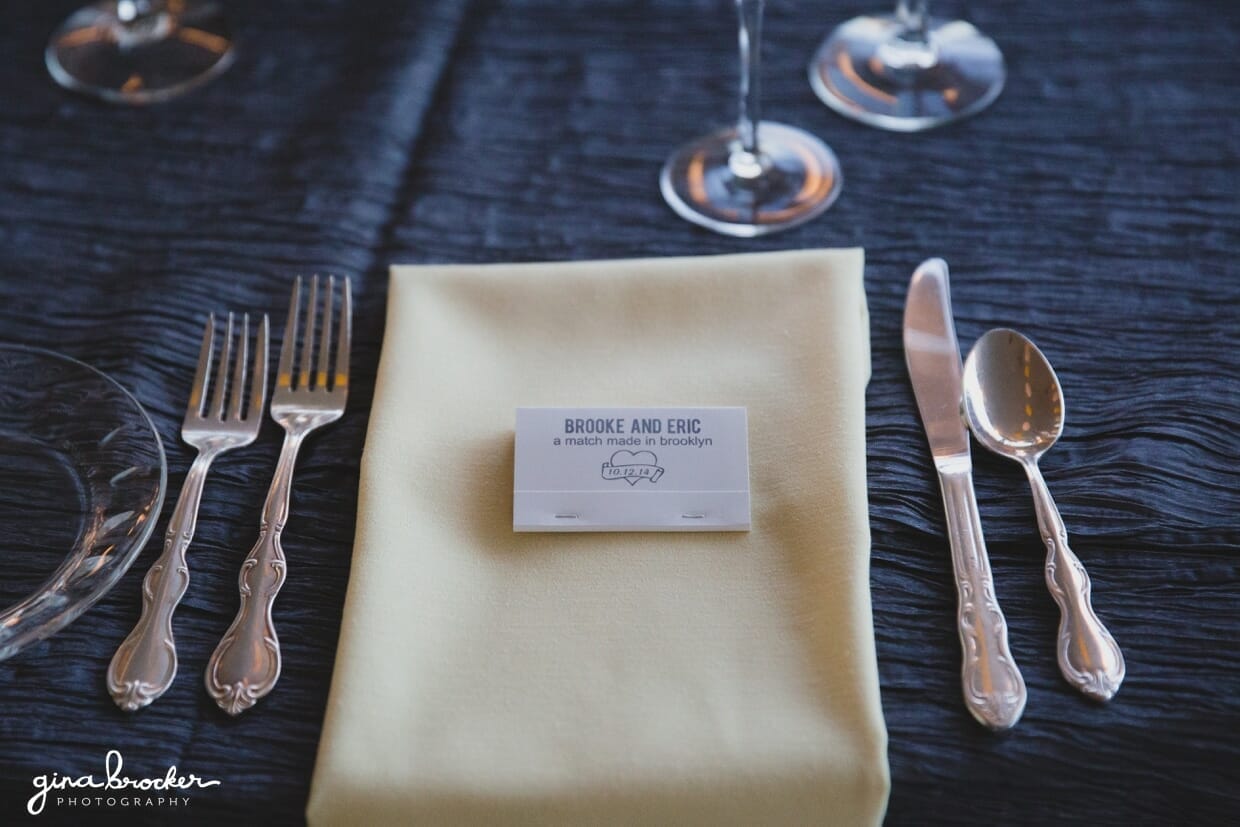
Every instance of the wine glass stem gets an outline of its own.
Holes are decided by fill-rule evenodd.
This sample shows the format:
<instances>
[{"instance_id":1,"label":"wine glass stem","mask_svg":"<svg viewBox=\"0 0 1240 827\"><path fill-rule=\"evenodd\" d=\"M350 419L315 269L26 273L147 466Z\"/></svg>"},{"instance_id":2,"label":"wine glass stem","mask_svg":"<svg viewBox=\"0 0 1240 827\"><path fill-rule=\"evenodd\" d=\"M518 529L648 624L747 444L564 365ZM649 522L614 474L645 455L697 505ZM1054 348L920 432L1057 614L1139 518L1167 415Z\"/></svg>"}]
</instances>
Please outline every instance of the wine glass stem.
<instances>
[{"instance_id":1,"label":"wine glass stem","mask_svg":"<svg viewBox=\"0 0 1240 827\"><path fill-rule=\"evenodd\" d=\"M928 13L928 0L898 0L896 10L896 17L904 27L905 31L903 35L905 39L924 42L927 38Z\"/></svg>"},{"instance_id":2,"label":"wine glass stem","mask_svg":"<svg viewBox=\"0 0 1240 827\"><path fill-rule=\"evenodd\" d=\"M755 179L766 169L758 142L758 127L760 116L760 89L761 29L764 0L736 0L739 20L739 31L738 36L740 68L738 133L741 147L729 160L729 166L733 173L744 179Z\"/></svg>"}]
</instances>

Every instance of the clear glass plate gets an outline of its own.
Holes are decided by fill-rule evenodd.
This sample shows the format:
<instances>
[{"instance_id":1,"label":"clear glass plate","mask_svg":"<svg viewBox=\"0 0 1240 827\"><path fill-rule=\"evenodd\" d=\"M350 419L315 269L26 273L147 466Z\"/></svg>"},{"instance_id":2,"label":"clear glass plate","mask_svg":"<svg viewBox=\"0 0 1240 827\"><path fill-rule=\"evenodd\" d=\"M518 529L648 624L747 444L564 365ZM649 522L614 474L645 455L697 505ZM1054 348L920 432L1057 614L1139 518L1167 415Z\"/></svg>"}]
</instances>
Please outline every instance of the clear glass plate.
<instances>
[{"instance_id":1,"label":"clear glass plate","mask_svg":"<svg viewBox=\"0 0 1240 827\"><path fill-rule=\"evenodd\" d=\"M10 657L33 642L49 636L73 621L112 588L133 562L153 530L165 494L166 464L162 445L153 424L137 401L117 383L88 365L45 350L0 344L0 661Z\"/></svg>"}]
</instances>

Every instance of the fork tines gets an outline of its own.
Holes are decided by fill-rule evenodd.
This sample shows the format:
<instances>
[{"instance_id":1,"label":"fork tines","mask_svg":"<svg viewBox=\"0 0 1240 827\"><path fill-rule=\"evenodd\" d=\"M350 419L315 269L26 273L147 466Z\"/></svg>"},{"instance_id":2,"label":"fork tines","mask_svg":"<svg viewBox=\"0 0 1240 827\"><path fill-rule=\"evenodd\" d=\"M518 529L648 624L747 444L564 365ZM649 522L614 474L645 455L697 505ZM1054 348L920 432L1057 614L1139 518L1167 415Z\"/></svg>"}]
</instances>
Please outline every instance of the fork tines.
<instances>
[{"instance_id":1,"label":"fork tines","mask_svg":"<svg viewBox=\"0 0 1240 827\"><path fill-rule=\"evenodd\" d=\"M302 311L302 276L295 279L281 351L275 392L277 396L310 392L332 395L347 393L349 352L351 335L351 284L348 278L341 279L341 297L338 310L335 297L337 279L330 275L323 283L316 274L310 281L309 294L304 315ZM335 339L333 348L333 328Z\"/></svg>"},{"instance_id":2,"label":"fork tines","mask_svg":"<svg viewBox=\"0 0 1240 827\"><path fill-rule=\"evenodd\" d=\"M268 318L264 313L254 339L255 357L252 368L249 359L250 336L249 313L242 315L239 333L234 333L235 315L229 312L225 332L212 379L212 367L217 358L215 351L216 316L210 313L206 323L197 367L186 414L186 422L223 421L247 421L261 417L264 405L267 376ZM248 395L246 391L247 379L250 385Z\"/></svg>"}]
</instances>

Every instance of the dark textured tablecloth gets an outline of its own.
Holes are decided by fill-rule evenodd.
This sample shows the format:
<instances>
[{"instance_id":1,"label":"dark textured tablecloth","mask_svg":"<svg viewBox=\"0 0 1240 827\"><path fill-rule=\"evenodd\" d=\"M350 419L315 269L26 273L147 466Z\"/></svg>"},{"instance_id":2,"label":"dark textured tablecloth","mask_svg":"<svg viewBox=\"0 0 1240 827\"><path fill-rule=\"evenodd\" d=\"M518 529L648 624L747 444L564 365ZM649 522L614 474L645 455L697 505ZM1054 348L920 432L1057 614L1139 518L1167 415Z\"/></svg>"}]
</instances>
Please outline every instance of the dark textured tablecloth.
<instances>
[{"instance_id":1,"label":"dark textured tablecloth","mask_svg":"<svg viewBox=\"0 0 1240 827\"><path fill-rule=\"evenodd\" d=\"M216 82L170 104L139 110L102 105L54 87L41 64L44 41L77 0L4 4L0 29L0 340L52 348L91 362L133 390L153 416L167 447L170 485L160 532L192 456L177 434L206 311L283 312L294 274L328 271L355 279L355 387L345 419L304 446L285 541L291 575L275 607L286 667L275 693L237 721L219 712L201 686L203 664L236 610L236 569L251 543L281 434L270 422L255 445L222 459L209 479L191 559L193 582L175 621L182 675L165 697L137 716L118 712L103 687L108 659L137 618L140 580L160 547L153 542L115 590L66 631L0 664L0 825L22 822L35 774L101 774L106 751L120 749L130 774L161 774L167 766L223 780L182 807L117 812L49 806L41 821L296 823L303 817L349 572L358 472L382 332L389 263L584 259L864 245L874 365L867 401L874 622L893 777L889 823L1235 823L1240 817L1240 266L1240 18L1236 4L1164 0L941 3L994 35L1008 57L1009 84L993 108L974 120L919 136L882 133L840 119L813 98L804 65L823 33L870 2L770 2L766 44L766 114L817 132L837 150L847 181L838 204L808 227L759 241L724 240L676 219L657 194L657 169L674 145L732 117L735 21L726 0L466 0L228 3L241 39L238 63ZM979 728L961 705L954 592L938 491L904 369L899 322L911 269L931 254L951 262L957 330L966 349L989 326L1014 325L1036 340L1059 370L1067 402L1067 431L1043 468L1094 585L1095 607L1125 650L1129 676L1114 703L1100 707L1077 695L1060 677L1053 652L1058 613L1046 590L1030 497L1017 467L975 451L978 496L1013 650L1029 684L1028 711L1015 731L1000 738Z\"/></svg>"}]
</instances>

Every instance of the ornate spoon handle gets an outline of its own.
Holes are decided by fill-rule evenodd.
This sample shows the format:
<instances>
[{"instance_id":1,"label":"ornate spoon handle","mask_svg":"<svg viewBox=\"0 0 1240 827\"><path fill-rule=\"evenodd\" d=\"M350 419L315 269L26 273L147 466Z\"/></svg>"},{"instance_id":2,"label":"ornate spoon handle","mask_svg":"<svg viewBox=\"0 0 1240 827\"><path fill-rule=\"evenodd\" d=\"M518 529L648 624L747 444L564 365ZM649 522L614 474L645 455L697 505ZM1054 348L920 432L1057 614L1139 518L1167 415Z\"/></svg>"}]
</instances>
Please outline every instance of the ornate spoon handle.
<instances>
[{"instance_id":1,"label":"ornate spoon handle","mask_svg":"<svg viewBox=\"0 0 1240 827\"><path fill-rule=\"evenodd\" d=\"M992 730L1005 730L1016 724L1023 712L1027 697L1026 685L1009 649L1006 620L996 599L991 570L984 542L970 471L966 470L940 471L954 572L958 593L958 627L963 651L962 684L966 706L978 721Z\"/></svg>"},{"instance_id":2,"label":"ornate spoon handle","mask_svg":"<svg viewBox=\"0 0 1240 827\"><path fill-rule=\"evenodd\" d=\"M188 473L166 532L163 552L148 571L143 582L143 607L139 621L114 654L107 673L108 691L121 709L131 712L143 708L162 695L171 685L176 675L178 664L171 619L189 584L186 552L194 534L198 509L206 476L215 455L214 451L204 451L197 455Z\"/></svg>"},{"instance_id":3,"label":"ornate spoon handle","mask_svg":"<svg viewBox=\"0 0 1240 827\"><path fill-rule=\"evenodd\" d=\"M1126 668L1120 648L1091 606L1091 581L1084 567L1069 547L1066 528L1035 461L1024 462L1033 492L1040 532L1047 547L1046 572L1047 586L1061 613L1057 645L1058 659L1062 675L1079 691L1099 701L1108 701L1116 694L1125 676Z\"/></svg>"},{"instance_id":4,"label":"ornate spoon handle","mask_svg":"<svg viewBox=\"0 0 1240 827\"><path fill-rule=\"evenodd\" d=\"M243 563L239 576L240 607L237 615L209 660L205 676L206 689L221 708L230 715L237 715L249 708L273 689L280 676L281 656L278 639L272 618L272 605L286 577L286 564L280 538L289 513L289 499L296 458L304 434L288 431L270 490L264 507L258 540Z\"/></svg>"}]
</instances>

